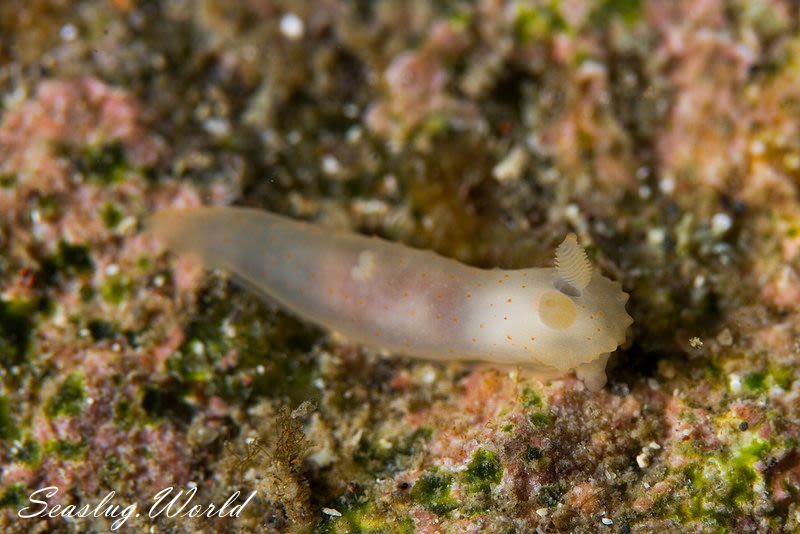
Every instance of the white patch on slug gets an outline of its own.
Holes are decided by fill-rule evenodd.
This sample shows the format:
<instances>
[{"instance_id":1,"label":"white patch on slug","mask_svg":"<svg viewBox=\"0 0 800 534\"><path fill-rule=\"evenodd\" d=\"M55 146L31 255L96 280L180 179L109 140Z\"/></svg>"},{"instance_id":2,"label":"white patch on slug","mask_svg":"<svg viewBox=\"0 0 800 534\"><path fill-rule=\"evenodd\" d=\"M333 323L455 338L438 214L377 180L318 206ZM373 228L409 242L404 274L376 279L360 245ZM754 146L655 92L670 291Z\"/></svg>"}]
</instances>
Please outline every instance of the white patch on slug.
<instances>
[{"instance_id":1,"label":"white patch on slug","mask_svg":"<svg viewBox=\"0 0 800 534\"><path fill-rule=\"evenodd\" d=\"M351 270L351 276L354 281L364 282L370 280L375 273L376 260L374 254L368 250L364 250L359 253L357 262Z\"/></svg>"}]
</instances>

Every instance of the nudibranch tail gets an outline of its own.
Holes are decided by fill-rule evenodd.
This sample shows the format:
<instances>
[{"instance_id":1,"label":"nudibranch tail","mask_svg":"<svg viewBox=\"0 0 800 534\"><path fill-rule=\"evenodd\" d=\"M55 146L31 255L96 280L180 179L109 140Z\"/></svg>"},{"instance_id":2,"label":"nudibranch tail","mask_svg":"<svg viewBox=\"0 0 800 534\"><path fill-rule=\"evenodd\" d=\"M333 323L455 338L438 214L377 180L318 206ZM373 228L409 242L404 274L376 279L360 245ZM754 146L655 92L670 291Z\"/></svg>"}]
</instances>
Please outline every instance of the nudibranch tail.
<instances>
[{"instance_id":1,"label":"nudibranch tail","mask_svg":"<svg viewBox=\"0 0 800 534\"><path fill-rule=\"evenodd\" d=\"M560 278L575 289L580 291L586 288L591 280L592 274L592 266L583 248L578 244L576 235L571 232L558 247L556 251L556 270Z\"/></svg>"}]
</instances>

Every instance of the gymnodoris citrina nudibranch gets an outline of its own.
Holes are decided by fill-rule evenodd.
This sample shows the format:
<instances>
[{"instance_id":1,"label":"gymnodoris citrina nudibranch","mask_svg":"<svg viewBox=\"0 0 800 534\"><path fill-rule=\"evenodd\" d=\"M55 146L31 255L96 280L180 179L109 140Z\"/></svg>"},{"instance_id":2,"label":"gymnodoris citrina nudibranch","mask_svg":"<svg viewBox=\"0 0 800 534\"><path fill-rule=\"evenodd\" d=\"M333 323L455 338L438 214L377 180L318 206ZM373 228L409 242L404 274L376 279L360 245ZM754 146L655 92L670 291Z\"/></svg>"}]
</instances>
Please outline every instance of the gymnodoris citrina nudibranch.
<instances>
[{"instance_id":1,"label":"gymnodoris citrina nudibranch","mask_svg":"<svg viewBox=\"0 0 800 534\"><path fill-rule=\"evenodd\" d=\"M507 270L475 268L430 252L372 237L338 232L255 209L231 207L209 207L188 209L167 209L152 215L148 229L174 251L196 256L206 267L224 269L245 286L280 303L300 317L337 332L355 342L409 356L437 360L457 360L516 366L540 376L557 376L574 370L590 390L597 390L606 383L605 367L610 353L625 340L627 327L633 323L624 306L629 297L618 284L594 270L573 233L556 249L556 267Z\"/></svg>"}]
</instances>

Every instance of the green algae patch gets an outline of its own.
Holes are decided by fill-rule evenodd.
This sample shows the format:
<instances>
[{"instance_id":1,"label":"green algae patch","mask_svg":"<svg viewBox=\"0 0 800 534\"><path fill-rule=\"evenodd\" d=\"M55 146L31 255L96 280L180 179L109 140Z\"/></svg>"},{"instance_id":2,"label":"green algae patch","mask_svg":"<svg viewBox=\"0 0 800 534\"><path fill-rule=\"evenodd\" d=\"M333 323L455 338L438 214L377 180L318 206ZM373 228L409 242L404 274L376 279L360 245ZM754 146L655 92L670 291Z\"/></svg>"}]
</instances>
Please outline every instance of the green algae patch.
<instances>
[{"instance_id":1,"label":"green algae patch","mask_svg":"<svg viewBox=\"0 0 800 534\"><path fill-rule=\"evenodd\" d=\"M560 502L567 489L565 485L561 483L555 483L557 484L543 485L537 492L537 500L543 505L548 508L555 508Z\"/></svg>"},{"instance_id":2,"label":"green algae patch","mask_svg":"<svg viewBox=\"0 0 800 534\"><path fill-rule=\"evenodd\" d=\"M101 215L103 221L105 226L109 229L114 229L122 221L123 215L121 211L117 206L112 203L106 203L103 208Z\"/></svg>"},{"instance_id":3,"label":"green algae patch","mask_svg":"<svg viewBox=\"0 0 800 534\"><path fill-rule=\"evenodd\" d=\"M523 454L523 460L527 462L537 461L543 458L543 453L541 448L531 445L527 445L525 450Z\"/></svg>"},{"instance_id":4,"label":"green algae patch","mask_svg":"<svg viewBox=\"0 0 800 534\"><path fill-rule=\"evenodd\" d=\"M24 487L20 484L14 484L4 490L0 496L0 508L8 508L19 509L27 500L27 493Z\"/></svg>"},{"instance_id":5,"label":"green algae patch","mask_svg":"<svg viewBox=\"0 0 800 534\"><path fill-rule=\"evenodd\" d=\"M83 276L92 272L94 265L89 246L79 243L70 243L60 240L54 254L43 259L36 279L44 285L55 285L67 278Z\"/></svg>"},{"instance_id":6,"label":"green algae patch","mask_svg":"<svg viewBox=\"0 0 800 534\"><path fill-rule=\"evenodd\" d=\"M42 450L38 442L29 438L25 438L16 450L15 454L13 456L14 460L25 464L29 466L34 467L38 465L42 456Z\"/></svg>"},{"instance_id":7,"label":"green algae patch","mask_svg":"<svg viewBox=\"0 0 800 534\"><path fill-rule=\"evenodd\" d=\"M463 478L464 482L473 490L478 491L489 491L493 485L497 484L501 481L503 472L503 466L498 457L494 452L483 449L478 449L473 455L471 459L467 465L467 469L464 473Z\"/></svg>"},{"instance_id":8,"label":"green algae patch","mask_svg":"<svg viewBox=\"0 0 800 534\"><path fill-rule=\"evenodd\" d=\"M596 6L589 16L595 24L603 25L608 23L612 19L618 17L622 19L626 24L630 25L635 23L641 18L642 4L642 0L601 0Z\"/></svg>"},{"instance_id":9,"label":"green algae patch","mask_svg":"<svg viewBox=\"0 0 800 534\"><path fill-rule=\"evenodd\" d=\"M8 398L4 396L0 396L0 440L9 441L16 439L19 435L19 431L16 425L11 412L11 406Z\"/></svg>"},{"instance_id":10,"label":"green algae patch","mask_svg":"<svg viewBox=\"0 0 800 534\"><path fill-rule=\"evenodd\" d=\"M456 500L452 497L450 489L454 479L452 475L437 468L435 468L426 472L417 480L412 489L411 494L412 499L428 510L438 515L445 515L459 506Z\"/></svg>"},{"instance_id":11,"label":"green algae patch","mask_svg":"<svg viewBox=\"0 0 800 534\"><path fill-rule=\"evenodd\" d=\"M404 436L378 443L376 439L371 440L364 436L360 440L353 459L368 472L374 475L383 474L391 474L408 468L411 464L415 455L419 453L423 445L428 442L432 434L431 428L421 427Z\"/></svg>"},{"instance_id":12,"label":"green algae patch","mask_svg":"<svg viewBox=\"0 0 800 534\"><path fill-rule=\"evenodd\" d=\"M563 16L560 11L558 2L552 1L543 5L533 6L519 5L514 22L514 32L517 39L523 42L527 42L537 39L545 38L559 32L563 32L569 29L569 25Z\"/></svg>"},{"instance_id":13,"label":"green algae patch","mask_svg":"<svg viewBox=\"0 0 800 534\"><path fill-rule=\"evenodd\" d=\"M88 448L88 444L82 440L74 442L67 440L53 440L45 443L44 451L48 454L52 454L63 460L76 460L82 458Z\"/></svg>"},{"instance_id":14,"label":"green algae patch","mask_svg":"<svg viewBox=\"0 0 800 534\"><path fill-rule=\"evenodd\" d=\"M5 369L23 362L29 346L31 332L34 325L32 316L34 312L33 306L28 301L14 300L0 300L0 363Z\"/></svg>"},{"instance_id":15,"label":"green algae patch","mask_svg":"<svg viewBox=\"0 0 800 534\"><path fill-rule=\"evenodd\" d=\"M49 259L47 266L59 272L69 276L73 276L90 273L94 266L88 246L81 244L73 244L62 240L58 245L56 254Z\"/></svg>"},{"instance_id":16,"label":"green algae patch","mask_svg":"<svg viewBox=\"0 0 800 534\"><path fill-rule=\"evenodd\" d=\"M88 322L86 326L90 333L90 334L95 341L99 341L116 338L119 333L115 324L106 320L98 319L93 319Z\"/></svg>"},{"instance_id":17,"label":"green algae patch","mask_svg":"<svg viewBox=\"0 0 800 534\"><path fill-rule=\"evenodd\" d=\"M539 429L547 427L551 422L551 417L546 413L540 412L536 412L528 415L528 419L531 424L533 428Z\"/></svg>"},{"instance_id":18,"label":"green algae patch","mask_svg":"<svg viewBox=\"0 0 800 534\"><path fill-rule=\"evenodd\" d=\"M208 395L218 395L228 401L243 402L263 397L274 398L288 398L294 405L307 400L316 401L320 390L313 385L317 370L316 358L312 350L317 331L282 313L269 311L259 301L236 291L233 297L211 288L210 292L202 296L199 312L188 325L186 340L178 350L176 356L168 360L169 373L177 379L176 387L185 392L199 387Z\"/></svg>"},{"instance_id":19,"label":"green algae patch","mask_svg":"<svg viewBox=\"0 0 800 534\"><path fill-rule=\"evenodd\" d=\"M4 174L0 176L0 188L5 189L10 189L17 185L18 179L17 175L13 174Z\"/></svg>"},{"instance_id":20,"label":"green algae patch","mask_svg":"<svg viewBox=\"0 0 800 534\"><path fill-rule=\"evenodd\" d=\"M527 418L533 428L540 429L548 426L552 421L545 402L539 393L529 385L525 385L520 393L520 400L523 407L527 412Z\"/></svg>"},{"instance_id":21,"label":"green algae patch","mask_svg":"<svg viewBox=\"0 0 800 534\"><path fill-rule=\"evenodd\" d=\"M544 407L544 402L538 392L534 390L531 386L525 385L522 390L520 396L522 403L525 408L540 408Z\"/></svg>"},{"instance_id":22,"label":"green algae patch","mask_svg":"<svg viewBox=\"0 0 800 534\"><path fill-rule=\"evenodd\" d=\"M766 382L767 374L763 372L754 372L748 374L744 376L743 382L746 388L751 391L756 392L760 392L764 390Z\"/></svg>"},{"instance_id":23,"label":"green algae patch","mask_svg":"<svg viewBox=\"0 0 800 534\"><path fill-rule=\"evenodd\" d=\"M117 275L108 277L100 287L100 294L107 303L119 306L124 303L131 293L133 285L131 281L126 277Z\"/></svg>"},{"instance_id":24,"label":"green algae patch","mask_svg":"<svg viewBox=\"0 0 800 534\"><path fill-rule=\"evenodd\" d=\"M108 185L124 181L128 168L127 159L123 145L118 142L113 142L91 147L85 150L78 158L78 168L86 174L88 178L99 182L105 185Z\"/></svg>"},{"instance_id":25,"label":"green algae patch","mask_svg":"<svg viewBox=\"0 0 800 534\"><path fill-rule=\"evenodd\" d=\"M373 503L366 502L356 504L341 511L342 517L332 517L318 529L318 532L328 534L340 533L345 534L411 534L415 531L414 524L410 517L396 519L391 515L381 514Z\"/></svg>"},{"instance_id":26,"label":"green algae patch","mask_svg":"<svg viewBox=\"0 0 800 534\"><path fill-rule=\"evenodd\" d=\"M496 453L483 449L478 449L474 453L460 479L461 484L465 491L466 499L463 505L463 510L470 514L477 514L485 512L493 507L492 488L502 480L503 467Z\"/></svg>"},{"instance_id":27,"label":"green algae patch","mask_svg":"<svg viewBox=\"0 0 800 534\"><path fill-rule=\"evenodd\" d=\"M61 415L65 415L73 417L79 415L83 407L86 400L86 395L84 390L83 381L79 374L73 373L68 376L61 385L56 393L51 397L46 406L45 411L48 417L53 418Z\"/></svg>"},{"instance_id":28,"label":"green algae patch","mask_svg":"<svg viewBox=\"0 0 800 534\"><path fill-rule=\"evenodd\" d=\"M767 393L776 386L785 390L791 389L793 383L797 375L797 366L778 364L770 362L765 362L763 366L745 374L738 379L732 374L728 386L730 391L735 395L742 395L746 397L757 397Z\"/></svg>"},{"instance_id":29,"label":"green algae patch","mask_svg":"<svg viewBox=\"0 0 800 534\"><path fill-rule=\"evenodd\" d=\"M707 457L683 471L692 488L692 497L681 507L684 518L703 521L708 524L723 527L733 526L736 518L741 515L742 509L752 505L755 495L755 486L764 484L763 477L756 469L755 464L766 457L773 445L757 437L754 437L744 445L727 449Z\"/></svg>"}]
</instances>

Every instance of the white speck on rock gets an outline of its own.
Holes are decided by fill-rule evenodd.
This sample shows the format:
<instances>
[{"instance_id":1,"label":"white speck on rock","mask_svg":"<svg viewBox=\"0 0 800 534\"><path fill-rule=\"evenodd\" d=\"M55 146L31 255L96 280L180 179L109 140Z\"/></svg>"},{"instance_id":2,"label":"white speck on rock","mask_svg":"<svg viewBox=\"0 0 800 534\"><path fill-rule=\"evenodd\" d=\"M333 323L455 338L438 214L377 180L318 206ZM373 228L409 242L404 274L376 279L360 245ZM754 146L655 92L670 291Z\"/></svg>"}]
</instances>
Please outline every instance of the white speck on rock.
<instances>
[{"instance_id":1,"label":"white speck on rock","mask_svg":"<svg viewBox=\"0 0 800 534\"><path fill-rule=\"evenodd\" d=\"M78 31L75 25L71 24L65 24L60 30L59 34L61 38L65 41L73 41L78 35Z\"/></svg>"},{"instance_id":2,"label":"white speck on rock","mask_svg":"<svg viewBox=\"0 0 800 534\"><path fill-rule=\"evenodd\" d=\"M342 515L337 509L327 508L327 507L322 509L322 512L327 515L335 517L341 517Z\"/></svg>"},{"instance_id":3,"label":"white speck on rock","mask_svg":"<svg viewBox=\"0 0 800 534\"><path fill-rule=\"evenodd\" d=\"M763 155L766 151L766 146L764 142L760 140L754 140L749 147L750 153L755 156Z\"/></svg>"},{"instance_id":4,"label":"white speck on rock","mask_svg":"<svg viewBox=\"0 0 800 534\"><path fill-rule=\"evenodd\" d=\"M654 246L658 246L662 244L666 237L666 228L653 228L648 231L647 239L649 243Z\"/></svg>"},{"instance_id":5,"label":"white speck on rock","mask_svg":"<svg viewBox=\"0 0 800 534\"><path fill-rule=\"evenodd\" d=\"M729 376L729 387L732 393L736 394L741 393L742 389L742 381L739 375L734 373Z\"/></svg>"},{"instance_id":6,"label":"white speck on rock","mask_svg":"<svg viewBox=\"0 0 800 534\"><path fill-rule=\"evenodd\" d=\"M733 222L731 217L727 213L721 212L712 216L711 221L711 230L714 235L718 237L724 235L731 227Z\"/></svg>"},{"instance_id":7,"label":"white speck on rock","mask_svg":"<svg viewBox=\"0 0 800 534\"><path fill-rule=\"evenodd\" d=\"M722 346L731 346L733 342L733 338L731 333L728 328L724 328L717 336L717 342Z\"/></svg>"},{"instance_id":8,"label":"white speck on rock","mask_svg":"<svg viewBox=\"0 0 800 534\"><path fill-rule=\"evenodd\" d=\"M330 155L325 155L322 159L322 169L325 174L330 175L335 175L339 173L341 169L341 166L339 162L334 156Z\"/></svg>"},{"instance_id":9,"label":"white speck on rock","mask_svg":"<svg viewBox=\"0 0 800 534\"><path fill-rule=\"evenodd\" d=\"M297 40L303 37L304 33L304 22L300 17L293 13L287 13L280 19L280 32L286 37L291 40Z\"/></svg>"},{"instance_id":10,"label":"white speck on rock","mask_svg":"<svg viewBox=\"0 0 800 534\"><path fill-rule=\"evenodd\" d=\"M506 182L518 180L522 175L528 160L528 154L522 147L518 146L512 149L505 158L495 165L492 171L493 176L500 182Z\"/></svg>"},{"instance_id":11,"label":"white speck on rock","mask_svg":"<svg viewBox=\"0 0 800 534\"><path fill-rule=\"evenodd\" d=\"M207 118L203 123L203 127L208 133L216 137L222 137L228 135L231 129L228 121L223 118Z\"/></svg>"},{"instance_id":12,"label":"white speck on rock","mask_svg":"<svg viewBox=\"0 0 800 534\"><path fill-rule=\"evenodd\" d=\"M670 194L674 192L676 184L675 179L670 176L666 176L659 181L659 188L662 193L666 194Z\"/></svg>"}]
</instances>

